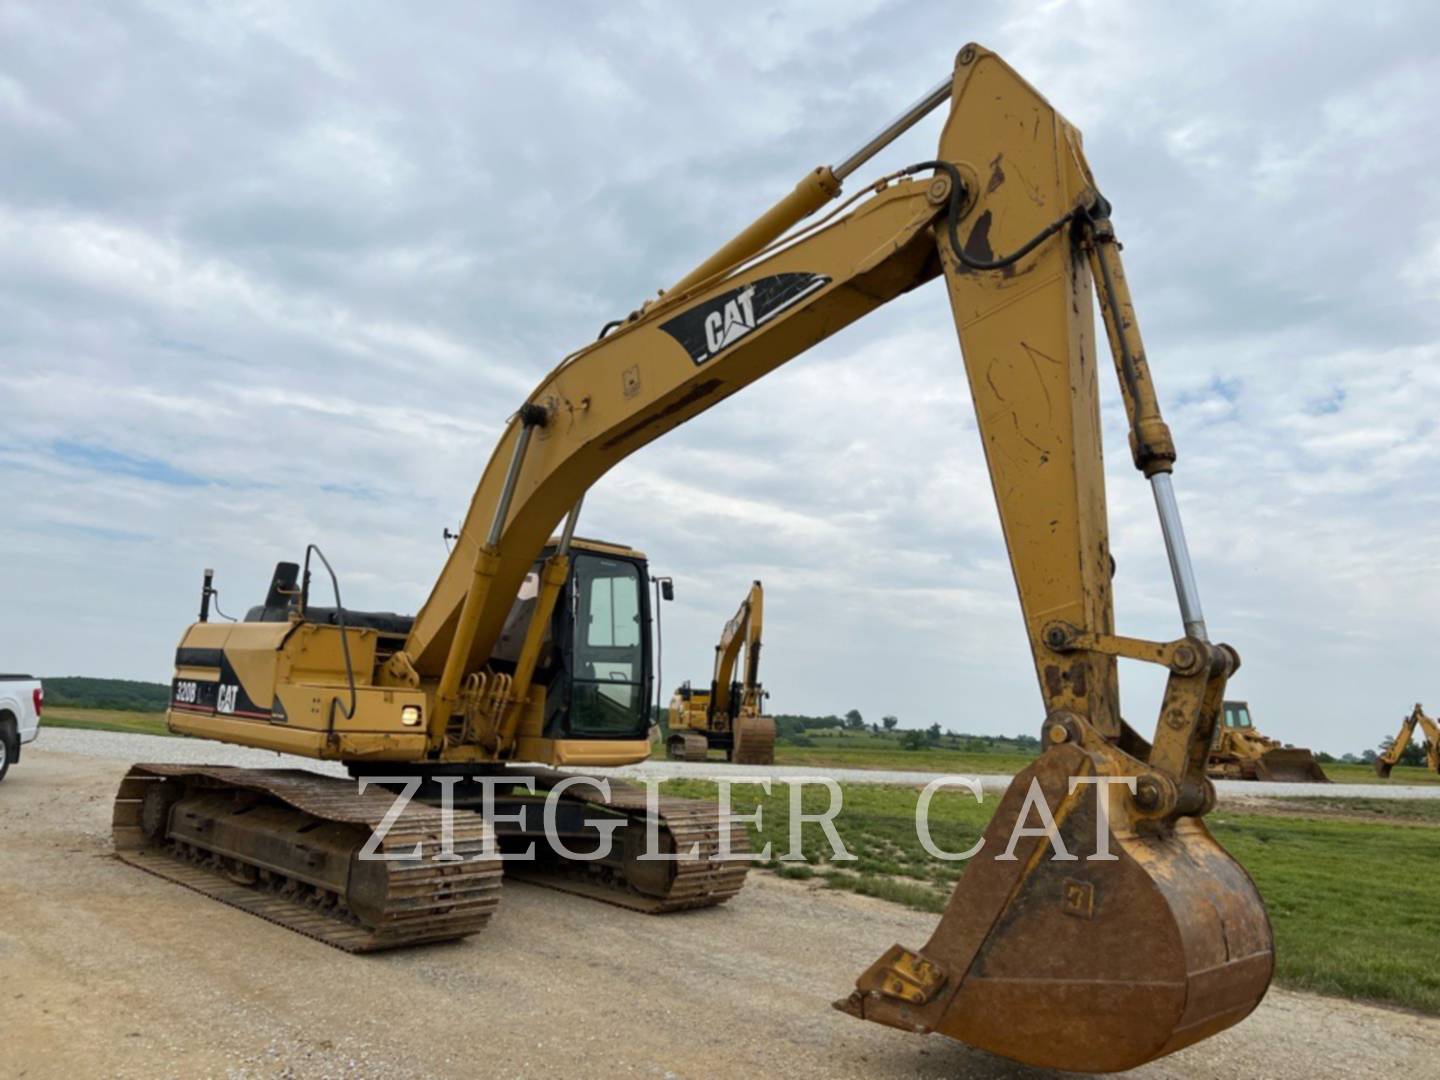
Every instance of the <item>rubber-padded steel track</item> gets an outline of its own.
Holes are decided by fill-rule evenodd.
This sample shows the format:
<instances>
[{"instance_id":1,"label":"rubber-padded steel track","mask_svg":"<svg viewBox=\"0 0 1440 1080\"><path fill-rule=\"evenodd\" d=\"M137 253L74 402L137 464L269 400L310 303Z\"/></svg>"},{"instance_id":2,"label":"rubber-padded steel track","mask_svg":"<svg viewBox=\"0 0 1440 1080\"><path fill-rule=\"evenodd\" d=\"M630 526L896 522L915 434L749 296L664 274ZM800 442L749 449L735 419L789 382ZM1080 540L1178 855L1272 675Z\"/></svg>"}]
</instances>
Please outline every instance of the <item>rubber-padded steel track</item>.
<instances>
[{"instance_id":1,"label":"rubber-padded steel track","mask_svg":"<svg viewBox=\"0 0 1440 1080\"><path fill-rule=\"evenodd\" d=\"M723 824L718 805L705 801L660 795L655 801L658 814L658 834L662 841L673 840L673 851L686 855L695 848L695 856L667 864L675 868L662 895L642 892L607 868L593 863L567 863L559 866L516 862L507 863L507 872L516 878L652 914L710 907L723 903L742 890L750 864L748 835L742 822L729 822L729 852L742 858L718 860ZM646 830L650 810L645 787L609 780L611 796L607 801L599 790L585 784L568 787L564 795L626 817L629 829ZM572 775L551 769L518 767L512 772L534 776L541 786L552 786Z\"/></svg>"},{"instance_id":2,"label":"rubber-padded steel track","mask_svg":"<svg viewBox=\"0 0 1440 1080\"><path fill-rule=\"evenodd\" d=\"M483 929L498 905L502 871L490 831L479 814L456 813L453 826L453 860L436 860L442 849L441 812L416 801L409 802L376 849L391 855L419 848L420 856L372 864L384 868L378 913L365 922L338 897L266 869L250 885L237 880L235 860L166 836L149 837L141 822L147 790L158 784L178 784L186 794L233 793L237 799L269 801L295 813L298 824L309 819L355 827L355 851L369 839L395 801L393 794L376 788L360 793L355 783L295 770L255 770L215 766L138 764L122 780L114 806L113 835L117 855L130 864L338 948L352 952L367 952L460 938Z\"/></svg>"},{"instance_id":3,"label":"rubber-padded steel track","mask_svg":"<svg viewBox=\"0 0 1440 1080\"><path fill-rule=\"evenodd\" d=\"M705 735L697 732L686 732L682 733L672 733L667 743L667 757L671 760L680 760L696 762L702 762L707 759L709 746Z\"/></svg>"}]
</instances>

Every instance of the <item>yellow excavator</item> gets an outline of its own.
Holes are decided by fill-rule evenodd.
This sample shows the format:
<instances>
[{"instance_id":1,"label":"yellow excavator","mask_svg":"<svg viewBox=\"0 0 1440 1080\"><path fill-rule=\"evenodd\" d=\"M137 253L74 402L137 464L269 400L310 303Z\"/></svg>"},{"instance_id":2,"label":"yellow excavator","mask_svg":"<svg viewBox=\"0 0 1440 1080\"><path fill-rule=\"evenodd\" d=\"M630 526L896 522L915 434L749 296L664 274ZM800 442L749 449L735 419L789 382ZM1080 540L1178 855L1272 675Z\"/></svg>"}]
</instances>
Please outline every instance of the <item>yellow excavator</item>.
<instances>
[{"instance_id":1,"label":"yellow excavator","mask_svg":"<svg viewBox=\"0 0 1440 1080\"><path fill-rule=\"evenodd\" d=\"M1263 735L1254 727L1247 701L1224 701L1222 711L1222 723L1216 727L1207 763L1207 774L1213 778L1220 779L1302 783L1328 783L1329 779L1309 749L1287 745Z\"/></svg>"},{"instance_id":2,"label":"yellow excavator","mask_svg":"<svg viewBox=\"0 0 1440 1080\"><path fill-rule=\"evenodd\" d=\"M695 690L688 680L674 692L668 711L667 757L676 760L705 761L711 749L721 749L732 763L766 765L774 762L775 721L763 714L765 694L758 675L763 619L763 584L756 579L734 617L727 622L715 651L714 668L709 690ZM734 679L738 663L743 677Z\"/></svg>"},{"instance_id":3,"label":"yellow excavator","mask_svg":"<svg viewBox=\"0 0 1440 1080\"><path fill-rule=\"evenodd\" d=\"M1030 1065L1080 1071L1126 1070L1219 1032L1246 1017L1265 995L1273 969L1273 937L1253 881L1204 826L1216 798L1204 764L1237 653L1209 639L1172 484L1176 447L1162 418L1107 203L1082 153L1080 133L998 56L972 43L960 50L952 73L841 163L809 172L793 191L679 282L557 364L513 415L477 487L454 548L429 597L414 619L345 609L328 562L312 545L298 578L283 566L260 617L223 625L201 618L180 641L168 723L175 732L348 764L370 787L301 771L140 764L121 783L115 810L115 842L124 859L346 948L377 948L472 933L493 911L498 864L484 856L493 826L502 849L529 834L491 814L459 812L445 829L445 796L464 810L478 805L456 776L490 778L510 808L573 780L555 767L621 766L647 757L648 617L638 554L574 539L582 496L615 464L894 298L938 278L952 310L1041 695L1043 752L1008 788L929 942L887 949L836 1006L853 1016L917 1033L938 1032ZM562 835L609 814L625 839L609 863L567 858L543 870L590 894L660 909L712 901L739 884L724 861L647 862L632 856L648 823L668 851L709 850L722 827L710 806L666 799L653 815L624 788L606 798L574 782L552 816ZM1184 634L1167 642L1116 634L1101 439L1097 299L1128 420L1131 460L1150 482L1169 558ZM935 156L866 182L826 214L815 216L866 161L932 110L949 105ZM1151 742L1121 720L1117 660L1159 664L1168 678ZM376 776L419 777L425 789L394 820L379 848L400 861L360 859L393 796L375 789ZM332 607L313 602L308 566L323 567Z\"/></svg>"},{"instance_id":4,"label":"yellow excavator","mask_svg":"<svg viewBox=\"0 0 1440 1080\"><path fill-rule=\"evenodd\" d=\"M1414 736L1417 726L1421 731L1427 770L1440 775L1440 724L1424 713L1421 703L1416 703L1411 713L1404 718L1399 732L1389 747L1375 759L1374 765L1377 775L1383 779L1388 779L1395 765L1399 763Z\"/></svg>"}]
</instances>

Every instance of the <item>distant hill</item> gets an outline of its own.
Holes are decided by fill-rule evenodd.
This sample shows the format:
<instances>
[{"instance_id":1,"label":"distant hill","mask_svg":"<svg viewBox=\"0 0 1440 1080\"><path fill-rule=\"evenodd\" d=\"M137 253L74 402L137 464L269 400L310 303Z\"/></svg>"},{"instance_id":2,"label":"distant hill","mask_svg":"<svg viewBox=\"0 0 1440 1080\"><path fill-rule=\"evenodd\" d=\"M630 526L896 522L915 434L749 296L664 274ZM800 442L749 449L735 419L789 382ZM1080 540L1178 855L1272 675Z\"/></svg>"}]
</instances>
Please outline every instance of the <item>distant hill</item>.
<instances>
[{"instance_id":1,"label":"distant hill","mask_svg":"<svg viewBox=\"0 0 1440 1080\"><path fill-rule=\"evenodd\" d=\"M163 712L167 707L171 688L165 684L141 681L82 677L43 677L45 706L88 708L112 710Z\"/></svg>"}]
</instances>

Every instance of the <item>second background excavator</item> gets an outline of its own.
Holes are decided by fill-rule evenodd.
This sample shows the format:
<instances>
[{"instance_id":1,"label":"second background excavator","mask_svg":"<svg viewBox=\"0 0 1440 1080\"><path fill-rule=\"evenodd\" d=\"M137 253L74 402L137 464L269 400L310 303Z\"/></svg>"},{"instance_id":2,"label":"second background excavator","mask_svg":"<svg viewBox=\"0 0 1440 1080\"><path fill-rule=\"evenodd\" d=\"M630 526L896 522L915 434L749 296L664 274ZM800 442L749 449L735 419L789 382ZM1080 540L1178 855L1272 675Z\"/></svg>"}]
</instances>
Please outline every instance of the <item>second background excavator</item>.
<instances>
[{"instance_id":1,"label":"second background excavator","mask_svg":"<svg viewBox=\"0 0 1440 1080\"><path fill-rule=\"evenodd\" d=\"M766 695L758 677L763 621L764 592L762 582L756 579L736 613L725 626L715 652L713 674L708 690L695 689L688 680L674 692L668 711L667 757L677 760L704 761L710 750L719 749L732 763L765 765L773 763L776 726L773 718L763 715ZM735 679L737 664L741 677Z\"/></svg>"},{"instance_id":2,"label":"second background excavator","mask_svg":"<svg viewBox=\"0 0 1440 1080\"><path fill-rule=\"evenodd\" d=\"M1420 729L1427 770L1440 775L1440 724L1425 713L1421 703L1416 703L1411 713L1404 718L1398 733L1389 746L1376 758L1374 765L1377 775L1383 779L1388 779L1393 769L1401 760L1415 735L1416 729Z\"/></svg>"}]
</instances>

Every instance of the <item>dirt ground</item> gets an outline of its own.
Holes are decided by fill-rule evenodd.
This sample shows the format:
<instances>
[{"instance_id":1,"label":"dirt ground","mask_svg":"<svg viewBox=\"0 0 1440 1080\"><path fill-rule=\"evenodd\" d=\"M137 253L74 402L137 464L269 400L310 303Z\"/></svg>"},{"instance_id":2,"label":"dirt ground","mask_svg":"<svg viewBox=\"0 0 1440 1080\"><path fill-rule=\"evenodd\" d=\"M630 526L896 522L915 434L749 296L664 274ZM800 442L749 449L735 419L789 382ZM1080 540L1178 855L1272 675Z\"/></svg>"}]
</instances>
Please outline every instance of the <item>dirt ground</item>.
<instances>
[{"instance_id":1,"label":"dirt ground","mask_svg":"<svg viewBox=\"0 0 1440 1080\"><path fill-rule=\"evenodd\" d=\"M922 944L935 920L888 904L755 874L741 897L716 910L658 918L510 882L491 928L466 942L371 957L349 956L124 865L110 855L107 812L124 764L35 747L0 787L0 1074L6 1077L568 1076L1042 1077L938 1036L921 1038L853 1020L828 1007L890 943ZM1152 1078L1440 1077L1440 1019L1273 989L1256 1014L1234 1030L1131 1074Z\"/></svg>"}]
</instances>

